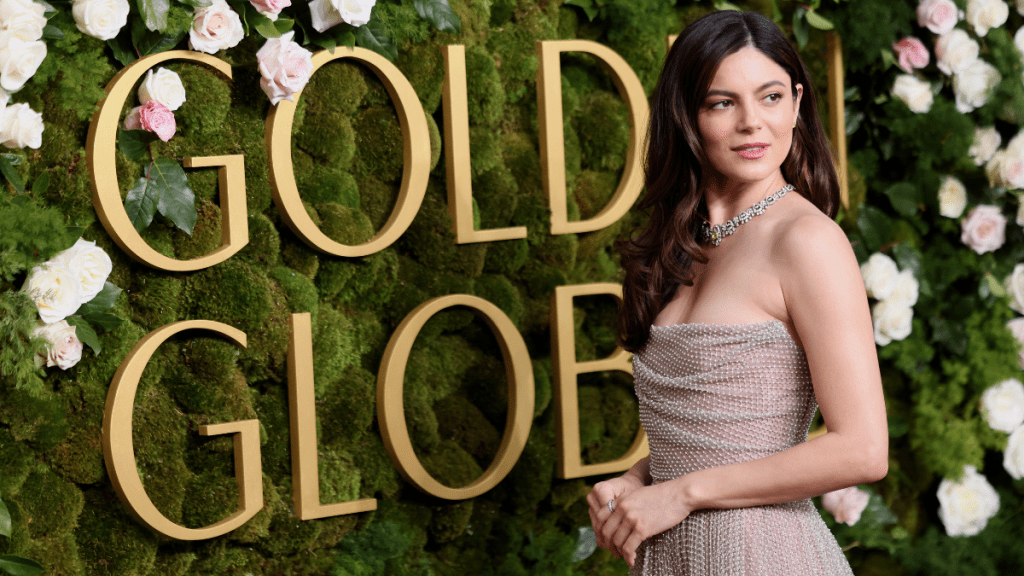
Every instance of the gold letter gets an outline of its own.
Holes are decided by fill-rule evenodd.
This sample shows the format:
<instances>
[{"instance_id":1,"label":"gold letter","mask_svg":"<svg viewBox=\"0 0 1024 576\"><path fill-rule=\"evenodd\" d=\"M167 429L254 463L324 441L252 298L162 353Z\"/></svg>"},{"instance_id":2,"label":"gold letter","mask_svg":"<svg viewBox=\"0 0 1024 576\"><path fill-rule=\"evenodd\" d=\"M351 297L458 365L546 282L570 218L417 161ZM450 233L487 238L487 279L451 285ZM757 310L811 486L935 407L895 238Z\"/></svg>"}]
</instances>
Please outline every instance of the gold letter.
<instances>
[{"instance_id":1,"label":"gold letter","mask_svg":"<svg viewBox=\"0 0 1024 576\"><path fill-rule=\"evenodd\" d=\"M649 455L647 438L642 426L627 453L616 460L604 463L583 465L581 459L577 386L578 374L616 370L632 375L629 353L619 347L609 358L578 363L575 356L575 336L572 301L574 297L599 294L609 294L615 296L621 303L622 293L621 285L613 283L593 283L588 284L557 287L552 297L551 315L552 355L555 388L556 428L558 447L558 462L557 473L560 478L567 479L624 471L628 469L639 459Z\"/></svg>"},{"instance_id":2,"label":"gold letter","mask_svg":"<svg viewBox=\"0 0 1024 576\"><path fill-rule=\"evenodd\" d=\"M274 200L284 220L294 233L311 247L329 254L346 257L360 257L375 253L389 246L399 238L410 225L420 207L427 188L430 165L430 146L427 121L418 97L410 83L394 65L374 52L361 48L338 47L333 55L325 49L312 56L313 72L328 62L347 57L355 58L369 66L385 85L398 112L404 141L404 166L402 182L396 205L386 223L368 242L355 246L347 246L334 241L320 231L305 210L295 181L291 156L291 136L296 102L284 100L271 108L267 121L265 135L269 154L270 178ZM292 97L297 101L301 94L300 90Z\"/></svg>"},{"instance_id":3,"label":"gold letter","mask_svg":"<svg viewBox=\"0 0 1024 576\"><path fill-rule=\"evenodd\" d=\"M446 73L443 89L443 104L445 139L445 156L447 176L448 204L457 244L527 238L527 229L522 227L482 230L475 230L473 223L472 194L466 70L465 63L465 49L463 45L442 46Z\"/></svg>"},{"instance_id":4,"label":"gold letter","mask_svg":"<svg viewBox=\"0 0 1024 576\"><path fill-rule=\"evenodd\" d=\"M532 368L525 342L509 318L496 306L478 297L461 294L455 294L432 299L418 306L399 325L388 344L383 357L378 377L377 402L378 417L382 438L394 464L404 478L422 492L450 500L468 499L479 495L492 488L508 474L522 452L528 437L534 409L534 382ZM428 319L441 310L457 305L470 307L480 314L495 334L502 349L508 382L508 402L507 423L496 458L479 479L467 486L456 488L444 486L429 475L415 455L406 424L403 405L403 392L405 369L415 338Z\"/></svg>"},{"instance_id":5,"label":"gold letter","mask_svg":"<svg viewBox=\"0 0 1024 576\"><path fill-rule=\"evenodd\" d=\"M136 230L125 210L121 199L116 170L115 155L119 116L126 100L138 80L151 68L162 62L173 59L184 59L204 64L231 78L231 68L228 63L208 55L189 51L168 51L138 59L121 70L106 86L107 97L101 102L90 124L87 139L87 164L90 171L96 211L105 229L118 246L136 261L164 271L181 272L201 270L225 261L244 247L248 241L248 228L244 181L243 156L239 155L184 159L185 167L222 166L220 173L220 193L222 213L225 220L222 226L222 245L211 253L191 260L183 261L165 256L150 247Z\"/></svg>"},{"instance_id":6,"label":"gold letter","mask_svg":"<svg viewBox=\"0 0 1024 576\"><path fill-rule=\"evenodd\" d=\"M239 500L237 512L212 525L196 529L191 529L174 523L161 514L146 493L137 469L132 436L132 416L136 392L144 370L153 354L162 343L174 334L191 329L202 329L220 333L238 345L245 347L247 339L244 333L228 325L208 320L189 320L166 325L148 334L137 343L119 367L113 379L108 393L103 422L102 435L106 467L115 490L123 503L137 520L149 528L168 537L180 540L196 540L212 538L228 533L251 519L263 506L263 490L259 441L259 423L256 419L200 426L199 433L206 436L234 434L235 473L238 484Z\"/></svg>"},{"instance_id":7,"label":"gold letter","mask_svg":"<svg viewBox=\"0 0 1024 576\"><path fill-rule=\"evenodd\" d=\"M563 234L595 231L611 225L626 213L638 197L643 186L643 175L637 150L642 142L642 135L647 126L649 107L643 88L637 76L623 58L609 48L592 41L580 40L538 41L539 64L537 86L541 159L544 188L548 195L552 215L551 234ZM612 199L598 214L587 220L569 222L567 210L560 63L559 54L568 51L586 52L596 57L611 76L630 111L631 125L631 137L622 178Z\"/></svg>"},{"instance_id":8,"label":"gold letter","mask_svg":"<svg viewBox=\"0 0 1024 576\"><path fill-rule=\"evenodd\" d=\"M378 507L374 498L324 505L320 504L320 499L313 369L313 354L310 313L291 314L290 320L291 334L288 360L290 426L291 438L293 489L293 499L296 516L301 520L307 520L374 510Z\"/></svg>"}]
</instances>

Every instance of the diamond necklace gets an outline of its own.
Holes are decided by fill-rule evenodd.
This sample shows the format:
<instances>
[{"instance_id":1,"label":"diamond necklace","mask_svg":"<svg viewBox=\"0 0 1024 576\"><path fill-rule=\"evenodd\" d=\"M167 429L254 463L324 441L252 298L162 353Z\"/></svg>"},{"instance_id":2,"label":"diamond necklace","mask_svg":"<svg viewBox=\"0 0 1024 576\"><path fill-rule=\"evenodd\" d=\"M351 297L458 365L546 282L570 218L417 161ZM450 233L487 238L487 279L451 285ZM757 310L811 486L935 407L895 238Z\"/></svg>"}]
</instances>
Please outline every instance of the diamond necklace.
<instances>
[{"instance_id":1,"label":"diamond necklace","mask_svg":"<svg viewBox=\"0 0 1024 576\"><path fill-rule=\"evenodd\" d=\"M754 216L764 213L766 207L772 205L789 191L795 188L792 184L788 184L763 200L752 205L752 207L742 212L734 218L723 223L723 224L711 226L706 219L702 224L702 228L704 240L711 240L714 246L718 246L724 236L731 235L736 229L740 225L747 222Z\"/></svg>"}]
</instances>

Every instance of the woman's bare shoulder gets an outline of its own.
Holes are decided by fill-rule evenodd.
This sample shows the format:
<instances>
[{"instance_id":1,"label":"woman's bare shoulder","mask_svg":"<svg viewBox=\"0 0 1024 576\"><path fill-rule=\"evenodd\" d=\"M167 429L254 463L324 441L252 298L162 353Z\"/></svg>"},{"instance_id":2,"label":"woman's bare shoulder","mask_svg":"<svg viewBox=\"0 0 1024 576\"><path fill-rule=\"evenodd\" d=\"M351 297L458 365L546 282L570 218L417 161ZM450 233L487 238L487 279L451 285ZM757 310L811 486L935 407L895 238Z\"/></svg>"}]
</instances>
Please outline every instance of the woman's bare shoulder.
<instances>
[{"instance_id":1,"label":"woman's bare shoulder","mask_svg":"<svg viewBox=\"0 0 1024 576\"><path fill-rule=\"evenodd\" d=\"M847 236L840 226L803 196L797 196L788 206L771 231L771 241L774 257L785 262L796 263L800 262L817 266L848 265L852 262L856 266L856 260Z\"/></svg>"}]
</instances>

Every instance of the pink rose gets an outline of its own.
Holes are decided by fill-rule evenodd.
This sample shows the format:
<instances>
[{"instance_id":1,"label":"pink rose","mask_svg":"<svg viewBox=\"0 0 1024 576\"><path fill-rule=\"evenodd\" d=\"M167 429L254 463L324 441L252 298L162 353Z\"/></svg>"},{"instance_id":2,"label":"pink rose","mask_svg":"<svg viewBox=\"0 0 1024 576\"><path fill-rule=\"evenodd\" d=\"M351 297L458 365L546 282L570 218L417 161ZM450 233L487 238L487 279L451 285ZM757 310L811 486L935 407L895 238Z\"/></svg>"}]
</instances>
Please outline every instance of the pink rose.
<instances>
[{"instance_id":1,"label":"pink rose","mask_svg":"<svg viewBox=\"0 0 1024 576\"><path fill-rule=\"evenodd\" d=\"M913 69L923 68L928 65L930 58L929 51L917 37L908 36L897 42L892 45L893 49L896 54L898 61L898 66L907 73L912 73Z\"/></svg>"},{"instance_id":2,"label":"pink rose","mask_svg":"<svg viewBox=\"0 0 1024 576\"><path fill-rule=\"evenodd\" d=\"M951 31L959 20L959 11L956 5L950 0L922 0L917 7L918 23L921 27L925 27L935 34L945 34Z\"/></svg>"},{"instance_id":3,"label":"pink rose","mask_svg":"<svg viewBox=\"0 0 1024 576\"><path fill-rule=\"evenodd\" d=\"M870 499L870 493L853 486L824 494L821 498L823 507L831 513L837 522L844 523L851 526L858 522Z\"/></svg>"},{"instance_id":4,"label":"pink rose","mask_svg":"<svg viewBox=\"0 0 1024 576\"><path fill-rule=\"evenodd\" d=\"M1001 247L1005 241L1005 227L1007 219L1001 212L999 207L992 205L979 205L973 209L962 222L962 230L961 241L979 254L995 250Z\"/></svg>"},{"instance_id":5,"label":"pink rose","mask_svg":"<svg viewBox=\"0 0 1024 576\"><path fill-rule=\"evenodd\" d=\"M310 78L313 68L311 59L312 53L292 40L294 31L283 34L280 38L270 38L257 53L258 66L262 76L260 84L274 106L283 99L293 101L292 95L303 88Z\"/></svg>"},{"instance_id":6,"label":"pink rose","mask_svg":"<svg viewBox=\"0 0 1024 576\"><path fill-rule=\"evenodd\" d=\"M1015 338L1022 344L1024 344L1024 317L1017 317L1007 322L1006 326L1010 329ZM1018 360L1021 367L1024 368L1024 349L1021 349Z\"/></svg>"},{"instance_id":7,"label":"pink rose","mask_svg":"<svg viewBox=\"0 0 1024 576\"><path fill-rule=\"evenodd\" d=\"M291 0L250 0L251 4L255 7L257 11L272 20L276 20L281 11L285 8L291 6Z\"/></svg>"},{"instance_id":8,"label":"pink rose","mask_svg":"<svg viewBox=\"0 0 1024 576\"><path fill-rule=\"evenodd\" d=\"M42 337L47 341L45 356L36 356L36 363L41 367L44 362L47 367L57 366L64 370L71 368L80 361L83 350L83 344L77 337L75 327L69 325L65 319L48 324L41 323L38 327L33 330L32 335Z\"/></svg>"},{"instance_id":9,"label":"pink rose","mask_svg":"<svg viewBox=\"0 0 1024 576\"><path fill-rule=\"evenodd\" d=\"M176 124L173 112L165 106L155 100L152 100L145 105L133 108L129 113L124 122L124 130L131 130L141 129L155 133L163 141L167 141L176 133Z\"/></svg>"}]
</instances>

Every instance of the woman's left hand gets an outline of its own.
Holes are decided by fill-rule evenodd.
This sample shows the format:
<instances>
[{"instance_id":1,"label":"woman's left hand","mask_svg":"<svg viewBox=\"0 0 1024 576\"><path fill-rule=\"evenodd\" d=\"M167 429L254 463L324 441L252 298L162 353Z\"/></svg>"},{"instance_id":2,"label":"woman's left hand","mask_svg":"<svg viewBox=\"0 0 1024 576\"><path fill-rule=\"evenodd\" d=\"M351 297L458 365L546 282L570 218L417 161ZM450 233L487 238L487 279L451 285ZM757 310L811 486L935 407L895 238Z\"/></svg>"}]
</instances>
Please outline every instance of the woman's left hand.
<instances>
[{"instance_id":1,"label":"woman's left hand","mask_svg":"<svg viewBox=\"0 0 1024 576\"><path fill-rule=\"evenodd\" d=\"M602 536L617 549L631 568L635 562L637 549L641 542L682 522L692 511L692 507L684 502L678 486L671 481L638 488L614 502L614 512L609 511L606 507L598 513Z\"/></svg>"}]
</instances>

